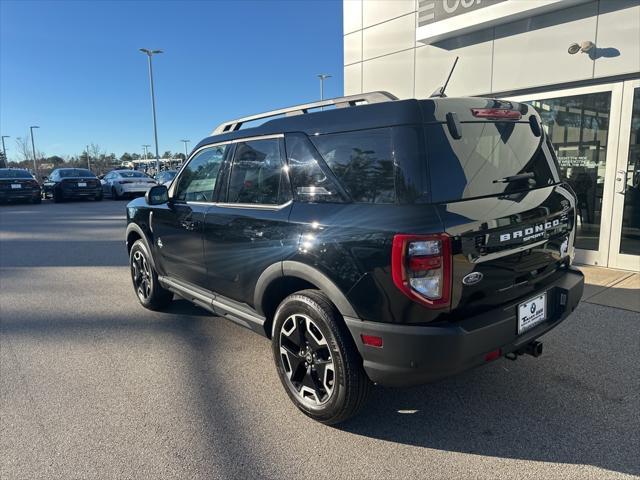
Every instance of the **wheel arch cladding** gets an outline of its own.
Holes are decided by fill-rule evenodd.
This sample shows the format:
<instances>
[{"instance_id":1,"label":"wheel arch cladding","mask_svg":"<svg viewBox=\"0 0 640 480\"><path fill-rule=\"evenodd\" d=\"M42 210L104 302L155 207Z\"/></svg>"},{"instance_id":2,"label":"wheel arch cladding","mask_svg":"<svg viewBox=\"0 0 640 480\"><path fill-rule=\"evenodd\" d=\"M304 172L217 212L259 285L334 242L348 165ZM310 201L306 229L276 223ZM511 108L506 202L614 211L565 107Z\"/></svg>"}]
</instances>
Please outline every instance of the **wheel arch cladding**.
<instances>
[{"instance_id":1,"label":"wheel arch cladding","mask_svg":"<svg viewBox=\"0 0 640 480\"><path fill-rule=\"evenodd\" d=\"M127 251L129 254L134 243L138 240L142 240L144 243L149 255L149 259L153 268L156 269L155 261L148 237L147 236L140 226L134 223L130 223L127 227L126 232L126 241Z\"/></svg>"},{"instance_id":2,"label":"wheel arch cladding","mask_svg":"<svg viewBox=\"0 0 640 480\"><path fill-rule=\"evenodd\" d=\"M254 297L254 306L258 312L266 317L265 332L270 339L272 334L273 317L278 306L287 296L301 290L310 289L315 289L323 292L336 307L342 316L357 317L355 311L343 292L323 273L308 265L292 261L286 261L269 266L257 281Z\"/></svg>"}]
</instances>

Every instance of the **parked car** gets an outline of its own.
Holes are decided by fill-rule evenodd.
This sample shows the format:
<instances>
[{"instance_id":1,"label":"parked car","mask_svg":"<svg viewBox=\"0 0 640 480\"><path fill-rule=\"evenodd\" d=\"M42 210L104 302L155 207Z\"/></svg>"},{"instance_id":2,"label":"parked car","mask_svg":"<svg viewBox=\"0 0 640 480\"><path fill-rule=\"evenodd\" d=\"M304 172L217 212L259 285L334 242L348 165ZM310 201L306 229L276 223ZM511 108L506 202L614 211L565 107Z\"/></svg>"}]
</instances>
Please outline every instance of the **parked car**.
<instances>
[{"instance_id":1,"label":"parked car","mask_svg":"<svg viewBox=\"0 0 640 480\"><path fill-rule=\"evenodd\" d=\"M61 202L68 199L93 199L100 202L103 198L102 190L98 179L90 170L79 168L60 168L52 171L50 175L44 178L43 186L44 196L47 198L53 198L54 202Z\"/></svg>"},{"instance_id":2,"label":"parked car","mask_svg":"<svg viewBox=\"0 0 640 480\"><path fill-rule=\"evenodd\" d=\"M161 172L155 176L156 181L160 184L163 184L169 187L171 183L177 174L179 172L176 170L166 170Z\"/></svg>"},{"instance_id":3,"label":"parked car","mask_svg":"<svg viewBox=\"0 0 640 480\"><path fill-rule=\"evenodd\" d=\"M32 203L41 203L41 188L39 184L29 171L24 169L8 168L0 168L0 203L19 201L28 201Z\"/></svg>"},{"instance_id":4,"label":"parked car","mask_svg":"<svg viewBox=\"0 0 640 480\"><path fill-rule=\"evenodd\" d=\"M543 346L537 339L563 321L577 306L583 291L583 274L571 266L574 251L576 195L561 179L556 156L535 110L527 104L480 98L436 98L401 101L383 91L319 102L226 122L200 143L169 189L161 184L128 205L126 238L134 289L143 307L163 310L175 294L271 339L275 368L290 399L307 415L328 425L346 420L361 408L372 383L388 386L406 386L430 382L505 357L516 359L520 354L541 355ZM240 128L248 121L285 114L248 130ZM341 108L309 111L333 104Z\"/></svg>"},{"instance_id":5,"label":"parked car","mask_svg":"<svg viewBox=\"0 0 640 480\"><path fill-rule=\"evenodd\" d=\"M118 200L124 197L130 197L144 195L151 186L156 185L156 181L144 173L136 170L122 169L124 170L115 170L108 173L101 180L102 187L104 195L109 195L113 200Z\"/></svg>"}]
</instances>

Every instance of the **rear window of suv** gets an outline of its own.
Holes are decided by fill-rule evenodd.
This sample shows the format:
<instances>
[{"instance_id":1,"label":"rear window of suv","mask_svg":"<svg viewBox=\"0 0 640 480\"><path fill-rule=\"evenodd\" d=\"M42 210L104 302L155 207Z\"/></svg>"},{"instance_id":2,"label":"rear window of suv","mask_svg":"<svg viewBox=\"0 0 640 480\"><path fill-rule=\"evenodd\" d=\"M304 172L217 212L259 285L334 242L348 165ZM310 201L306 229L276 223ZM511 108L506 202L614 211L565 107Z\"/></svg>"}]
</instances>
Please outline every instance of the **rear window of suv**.
<instances>
[{"instance_id":1,"label":"rear window of suv","mask_svg":"<svg viewBox=\"0 0 640 480\"><path fill-rule=\"evenodd\" d=\"M546 142L534 135L528 122L462 122L462 138L456 139L451 137L446 126L442 124L430 124L425 127L431 182L432 198L434 202L453 201L485 196L515 193L554 184L559 182L559 174L551 152ZM529 177L506 183L505 178L524 174Z\"/></svg>"},{"instance_id":2,"label":"rear window of suv","mask_svg":"<svg viewBox=\"0 0 640 480\"><path fill-rule=\"evenodd\" d=\"M394 167L391 128L381 128L315 136L311 136L310 139L328 166L354 202L371 203L395 203Z\"/></svg>"}]
</instances>

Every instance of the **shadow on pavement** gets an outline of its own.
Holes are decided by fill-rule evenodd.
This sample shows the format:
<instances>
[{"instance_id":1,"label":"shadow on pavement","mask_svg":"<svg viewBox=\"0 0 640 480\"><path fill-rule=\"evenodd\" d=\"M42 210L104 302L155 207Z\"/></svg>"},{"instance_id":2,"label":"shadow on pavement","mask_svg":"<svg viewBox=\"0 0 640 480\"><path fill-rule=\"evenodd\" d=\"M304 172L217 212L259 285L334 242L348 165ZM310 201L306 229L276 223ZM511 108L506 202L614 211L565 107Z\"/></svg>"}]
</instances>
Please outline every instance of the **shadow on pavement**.
<instances>
[{"instance_id":1,"label":"shadow on pavement","mask_svg":"<svg viewBox=\"0 0 640 480\"><path fill-rule=\"evenodd\" d=\"M190 372L189 384L197 386L199 394L195 399L190 398L182 408L196 410L201 427L192 433L206 443L207 456L215 460L215 466L223 471L223 478L238 478L239 472L258 472L260 468L251 439L250 427L230 402L235 398L225 394L225 382L211 365L211 357L215 355L216 339L212 332L212 316L205 311L182 299L177 299L162 316L162 321L153 321L148 318L126 319L119 317L110 317L79 319L56 318L49 320L26 321L22 319L3 319L0 323L0 334L7 338L24 336L33 337L40 341L45 339L64 342L72 338L79 342L89 339L95 341L97 337L117 333L130 337L151 335L155 337L175 336L178 344L188 344L188 354L185 362L186 370ZM175 444L171 434L158 429L155 433L168 445ZM113 384L114 390L121 387Z\"/></svg>"},{"instance_id":2,"label":"shadow on pavement","mask_svg":"<svg viewBox=\"0 0 640 480\"><path fill-rule=\"evenodd\" d=\"M556 338L545 359L522 358L516 362L501 360L450 379L417 388L403 389L375 388L369 403L359 416L336 429L354 434L393 442L439 450L503 458L595 466L614 471L636 475L640 473L638 423L638 390L629 379L628 365L619 362L617 355L606 360L561 349L566 342ZM239 451L254 449L241 408L221 392L225 389L224 379L212 366L212 357L221 341L216 339L210 314L183 300L176 300L162 317L162 321L105 318L83 321L58 319L54 321L2 321L1 335L32 335L67 339L70 333L90 336L93 331L115 330L133 335L157 335L169 333L188 343L188 370L196 377L191 380L202 387L197 406L204 427L198 434L204 436L212 452L234 471ZM255 472L261 460L254 459L254 455L242 455L243 467ZM609 389L596 379L608 374L610 383L629 385L621 389ZM607 337L590 340L602 344L602 351L606 351ZM268 356L259 362L270 367L273 360ZM556 366L568 363L572 368L561 370ZM573 336L572 328L562 335ZM254 336L247 330L243 335Z\"/></svg>"},{"instance_id":3,"label":"shadow on pavement","mask_svg":"<svg viewBox=\"0 0 640 480\"><path fill-rule=\"evenodd\" d=\"M629 342L631 351L619 350L620 344L612 349L616 352L603 358L594 352L610 352L615 341L602 332L601 336L589 339L587 351L562 351L567 342L549 335L544 348L550 347L540 359L522 357L515 362L502 359L491 364L433 384L407 389L392 389L376 388L372 400L364 412L343 427L347 432L383 440L434 449L496 457L562 463L591 465L619 472L636 475L640 474L640 438L639 427L640 395L637 363L640 352L637 342L633 351L633 340ZM625 312L630 318L638 315Z\"/></svg>"}]
</instances>

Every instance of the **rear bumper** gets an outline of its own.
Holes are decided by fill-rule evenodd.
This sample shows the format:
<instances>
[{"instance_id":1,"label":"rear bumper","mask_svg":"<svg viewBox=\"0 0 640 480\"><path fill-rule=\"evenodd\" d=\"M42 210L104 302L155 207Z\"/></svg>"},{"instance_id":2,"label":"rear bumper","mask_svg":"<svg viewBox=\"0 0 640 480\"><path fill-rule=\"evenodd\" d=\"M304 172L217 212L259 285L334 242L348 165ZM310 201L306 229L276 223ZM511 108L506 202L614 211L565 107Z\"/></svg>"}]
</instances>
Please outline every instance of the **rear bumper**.
<instances>
[{"instance_id":1,"label":"rear bumper","mask_svg":"<svg viewBox=\"0 0 640 480\"><path fill-rule=\"evenodd\" d=\"M24 200L37 198L41 196L41 189L11 189L13 190L0 191L0 201L19 200Z\"/></svg>"},{"instance_id":2,"label":"rear bumper","mask_svg":"<svg viewBox=\"0 0 640 480\"><path fill-rule=\"evenodd\" d=\"M571 269L559 279L538 292L547 291L547 320L521 335L517 334L517 302L493 311L452 324L428 326L411 326L363 321L349 318L345 319L362 357L365 370L372 381L387 386L407 386L426 383L461 372L486 363L485 355L500 348L503 354L515 351L539 337L559 324L575 309L582 295L584 283L583 273ZM360 334L376 335L383 338L383 348L378 348L363 345Z\"/></svg>"},{"instance_id":3,"label":"rear bumper","mask_svg":"<svg viewBox=\"0 0 640 480\"><path fill-rule=\"evenodd\" d=\"M102 187L92 187L90 188L75 188L77 189L64 188L60 191L65 199L78 198L93 198L102 195Z\"/></svg>"},{"instance_id":4,"label":"rear bumper","mask_svg":"<svg viewBox=\"0 0 640 480\"><path fill-rule=\"evenodd\" d=\"M141 186L122 184L124 185L120 185L120 189L123 195L124 194L145 194L151 187L155 185L156 184L150 184L147 186Z\"/></svg>"}]
</instances>

